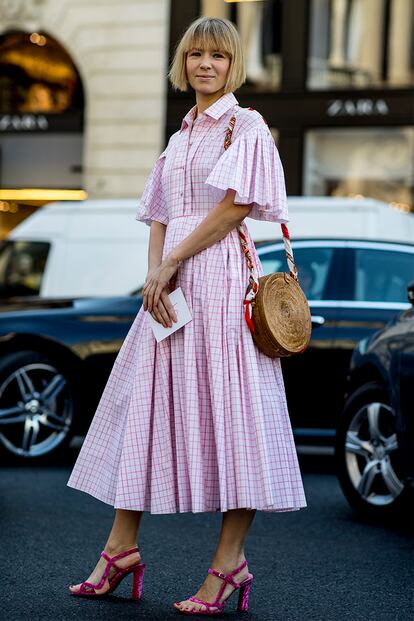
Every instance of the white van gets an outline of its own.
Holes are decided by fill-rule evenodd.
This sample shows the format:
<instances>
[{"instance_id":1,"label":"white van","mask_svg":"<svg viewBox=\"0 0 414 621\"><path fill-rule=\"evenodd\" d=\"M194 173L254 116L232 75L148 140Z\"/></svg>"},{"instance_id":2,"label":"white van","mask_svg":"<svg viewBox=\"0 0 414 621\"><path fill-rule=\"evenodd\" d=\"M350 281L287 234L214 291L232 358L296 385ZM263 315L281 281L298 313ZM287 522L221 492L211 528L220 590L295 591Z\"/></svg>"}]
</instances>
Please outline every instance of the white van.
<instances>
[{"instance_id":1,"label":"white van","mask_svg":"<svg viewBox=\"0 0 414 621\"><path fill-rule=\"evenodd\" d=\"M64 201L49 203L38 210L11 231L0 252L0 297L19 295L38 295L42 297L123 295L141 286L145 280L147 269L147 255L150 227L134 219L139 205L139 200L106 200Z\"/></svg>"},{"instance_id":2,"label":"white van","mask_svg":"<svg viewBox=\"0 0 414 621\"><path fill-rule=\"evenodd\" d=\"M44 206L14 229L0 247L0 298L37 294L43 297L125 295L143 286L147 271L147 255L150 227L134 219L140 203L135 199L112 200L108 199L77 202L55 202ZM414 242L414 215L397 211L381 201L369 199L350 199L323 197L289 197L289 229L292 240L316 237L363 239L405 242ZM248 218L246 222L255 242L269 240L278 241L282 240L280 224L258 221Z\"/></svg>"}]
</instances>

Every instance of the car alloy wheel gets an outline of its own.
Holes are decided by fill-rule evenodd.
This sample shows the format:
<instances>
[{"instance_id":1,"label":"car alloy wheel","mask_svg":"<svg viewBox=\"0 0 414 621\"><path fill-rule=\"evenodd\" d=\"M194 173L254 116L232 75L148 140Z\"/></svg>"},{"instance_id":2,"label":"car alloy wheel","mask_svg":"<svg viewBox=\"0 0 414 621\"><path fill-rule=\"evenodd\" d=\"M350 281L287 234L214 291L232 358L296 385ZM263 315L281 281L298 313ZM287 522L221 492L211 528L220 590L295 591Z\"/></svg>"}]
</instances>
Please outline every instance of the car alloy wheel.
<instances>
[{"instance_id":1,"label":"car alloy wheel","mask_svg":"<svg viewBox=\"0 0 414 621\"><path fill-rule=\"evenodd\" d=\"M379 519L399 515L409 515L411 511L411 492L405 484L402 474L401 459L398 440L396 415L390 403L387 392L380 384L374 381L362 385L349 395L339 421L335 443L335 456L338 478L342 489L349 503L356 512L369 518ZM398 511L404 507L409 511Z\"/></svg>"},{"instance_id":2,"label":"car alloy wheel","mask_svg":"<svg viewBox=\"0 0 414 621\"><path fill-rule=\"evenodd\" d=\"M73 422L74 410L73 396L67 379L55 365L45 357L35 352L19 352L8 356L2 363L0 371L0 441L6 450L14 455L25 459L38 458L53 452L58 446L68 440Z\"/></svg>"},{"instance_id":3,"label":"car alloy wheel","mask_svg":"<svg viewBox=\"0 0 414 621\"><path fill-rule=\"evenodd\" d=\"M345 441L345 458L350 480L360 496L365 502L375 505L387 505L393 503L403 490L404 486L398 475L398 445L395 422L395 415L391 407L384 403L374 401L364 406L358 411L350 422Z\"/></svg>"}]
</instances>

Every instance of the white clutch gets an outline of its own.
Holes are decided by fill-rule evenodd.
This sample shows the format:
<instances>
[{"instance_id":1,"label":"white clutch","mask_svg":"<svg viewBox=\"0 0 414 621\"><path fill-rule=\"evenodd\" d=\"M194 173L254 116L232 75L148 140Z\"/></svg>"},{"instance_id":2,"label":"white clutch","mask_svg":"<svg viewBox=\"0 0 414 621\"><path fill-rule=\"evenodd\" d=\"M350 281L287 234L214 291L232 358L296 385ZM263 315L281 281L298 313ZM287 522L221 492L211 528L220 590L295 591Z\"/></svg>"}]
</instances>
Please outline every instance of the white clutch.
<instances>
[{"instance_id":1,"label":"white clutch","mask_svg":"<svg viewBox=\"0 0 414 621\"><path fill-rule=\"evenodd\" d=\"M193 319L181 288L179 287L169 294L169 298L175 310L177 317L177 321L173 323L172 327L165 327L160 323L156 321L148 311L146 311L147 319L149 322L158 343L179 329Z\"/></svg>"}]
</instances>

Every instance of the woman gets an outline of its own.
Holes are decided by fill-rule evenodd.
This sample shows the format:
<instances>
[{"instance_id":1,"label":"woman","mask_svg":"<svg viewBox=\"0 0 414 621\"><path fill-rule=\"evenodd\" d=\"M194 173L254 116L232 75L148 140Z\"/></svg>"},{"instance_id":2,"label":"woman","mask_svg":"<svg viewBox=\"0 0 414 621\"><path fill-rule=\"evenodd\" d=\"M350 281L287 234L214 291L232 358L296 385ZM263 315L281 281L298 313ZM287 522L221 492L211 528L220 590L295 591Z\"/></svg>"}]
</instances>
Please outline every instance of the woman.
<instances>
[{"instance_id":1,"label":"woman","mask_svg":"<svg viewBox=\"0 0 414 621\"><path fill-rule=\"evenodd\" d=\"M178 45L169 75L174 88L186 91L189 85L195 90L196 102L156 163L146 185L136 218L150 225L149 268L143 292L143 304L121 348L68 484L116 507L115 519L103 555L86 583L70 587L73 594L96 596L112 590L127 572L135 574L133 596L139 597L144 567L135 541L143 512L160 513L222 511L221 535L207 577L194 597L173 604L182 613L213 614L221 611L228 596L239 588L239 609L247 609L251 579L244 553L244 541L257 509L272 512L298 510L306 504L286 403L280 360L268 358L255 347L244 317L243 300L249 276L237 229L246 216L276 222L288 222L287 205L282 165L270 131L258 111L241 108L232 92L246 80L239 34L230 21L202 17L191 24ZM181 286L193 319L161 342L156 343L145 312L166 327L172 326L176 316L167 294ZM236 118L231 145L224 149L226 131L233 114ZM249 245L260 276L264 273L248 231Z\"/></svg>"}]
</instances>

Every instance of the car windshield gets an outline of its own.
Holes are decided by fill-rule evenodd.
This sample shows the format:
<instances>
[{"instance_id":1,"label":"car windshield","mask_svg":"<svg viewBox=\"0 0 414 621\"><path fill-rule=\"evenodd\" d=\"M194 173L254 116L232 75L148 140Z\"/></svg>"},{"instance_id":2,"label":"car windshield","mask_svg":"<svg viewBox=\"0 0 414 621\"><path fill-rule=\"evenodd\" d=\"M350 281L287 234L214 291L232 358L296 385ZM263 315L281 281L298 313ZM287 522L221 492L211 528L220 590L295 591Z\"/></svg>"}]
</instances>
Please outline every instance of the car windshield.
<instances>
[{"instance_id":1,"label":"car windshield","mask_svg":"<svg viewBox=\"0 0 414 621\"><path fill-rule=\"evenodd\" d=\"M39 295L47 259L50 248L50 244L46 242L28 241L21 240L17 241L7 240L0 243L0 298L7 298L16 296Z\"/></svg>"}]
</instances>

